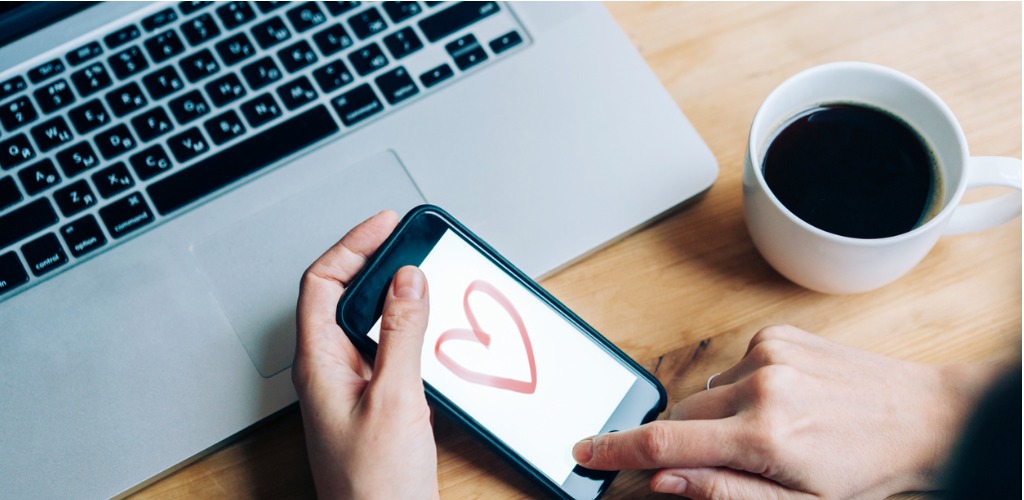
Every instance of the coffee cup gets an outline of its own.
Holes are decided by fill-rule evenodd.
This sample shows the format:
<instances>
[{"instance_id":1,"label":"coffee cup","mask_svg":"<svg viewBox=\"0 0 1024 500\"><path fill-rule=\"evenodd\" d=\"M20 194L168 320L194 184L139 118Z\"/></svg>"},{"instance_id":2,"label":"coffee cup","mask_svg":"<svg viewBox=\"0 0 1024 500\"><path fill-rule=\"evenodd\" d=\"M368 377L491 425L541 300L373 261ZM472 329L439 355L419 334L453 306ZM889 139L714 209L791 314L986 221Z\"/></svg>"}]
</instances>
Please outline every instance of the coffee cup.
<instances>
[{"instance_id":1,"label":"coffee cup","mask_svg":"<svg viewBox=\"0 0 1024 500\"><path fill-rule=\"evenodd\" d=\"M1021 160L1011 157L970 157L962 128L940 97L918 81L892 69L868 63L842 62L813 67L789 78L768 95L756 113L751 126L743 176L743 198L746 223L756 248L779 273L801 286L824 293L847 294L873 290L897 280L920 262L942 235L980 231L1012 220L1021 214ZM822 147L836 130L820 125L831 120L841 127L849 120L867 120L866 134L877 134L841 157L846 163L835 168L837 175L792 176L801 179L797 194L788 193L779 182L766 180L766 167L781 172L803 159L808 148ZM868 160L885 154L885 147L901 149L914 144L913 136L917 138L926 158L908 163L908 184L890 184L885 172L850 174L863 149ZM894 201L920 209L919 219L892 225L881 204ZM961 204L965 191L986 186L1000 186L1016 190L989 200ZM866 185L849 189L864 196L845 199L843 179ZM820 208L799 203L815 197L823 203L847 203ZM906 218L904 205L892 209L892 219ZM877 122L892 127L892 132L878 133ZM873 185L865 180L868 175L884 179ZM911 135L898 140L901 126ZM831 187L819 189L815 182L832 183ZM921 158L921 151L913 150L909 156ZM876 218L858 219L859 214Z\"/></svg>"}]
</instances>

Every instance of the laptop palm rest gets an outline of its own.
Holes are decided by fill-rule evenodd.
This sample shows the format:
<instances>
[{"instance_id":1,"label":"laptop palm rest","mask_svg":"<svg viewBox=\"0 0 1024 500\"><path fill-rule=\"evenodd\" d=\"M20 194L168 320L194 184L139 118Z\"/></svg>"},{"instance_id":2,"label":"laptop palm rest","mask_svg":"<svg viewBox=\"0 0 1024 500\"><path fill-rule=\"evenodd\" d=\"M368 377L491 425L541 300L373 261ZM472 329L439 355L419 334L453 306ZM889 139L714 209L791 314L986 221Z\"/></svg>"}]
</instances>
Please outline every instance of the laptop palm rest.
<instances>
[{"instance_id":1,"label":"laptop palm rest","mask_svg":"<svg viewBox=\"0 0 1024 500\"><path fill-rule=\"evenodd\" d=\"M307 189L253 214L195 242L190 248L209 282L216 300L259 373L264 377L271 377L292 365L295 337L295 308L301 274L310 264L355 225L381 210L392 209L400 214L425 201L398 158L393 152L387 151L335 171L340 172Z\"/></svg>"}]
</instances>

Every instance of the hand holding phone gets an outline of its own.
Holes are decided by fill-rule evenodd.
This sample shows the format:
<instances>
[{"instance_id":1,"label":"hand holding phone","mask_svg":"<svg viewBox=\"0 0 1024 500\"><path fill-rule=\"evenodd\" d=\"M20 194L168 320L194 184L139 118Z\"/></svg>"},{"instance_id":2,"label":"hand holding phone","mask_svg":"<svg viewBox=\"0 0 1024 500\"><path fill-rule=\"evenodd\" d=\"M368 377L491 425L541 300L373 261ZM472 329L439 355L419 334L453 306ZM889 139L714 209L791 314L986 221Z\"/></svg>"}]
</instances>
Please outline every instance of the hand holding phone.
<instances>
[{"instance_id":1,"label":"hand holding phone","mask_svg":"<svg viewBox=\"0 0 1024 500\"><path fill-rule=\"evenodd\" d=\"M337 307L337 322L360 351L380 357L385 350L376 343L387 336L381 326L389 317L382 314L396 270L406 265L418 265L429 281L430 318L419 362L430 403L493 447L503 457L555 495L564 498L597 498L608 486L616 473L593 471L577 466L571 455L573 445L582 437L635 427L652 419L666 407L665 393L658 381L447 213L427 204L411 211L356 276Z\"/></svg>"},{"instance_id":2,"label":"hand holding phone","mask_svg":"<svg viewBox=\"0 0 1024 500\"><path fill-rule=\"evenodd\" d=\"M402 269L396 276L384 304L387 311L381 348L372 369L335 323L334 310L352 278L363 266L364 256L372 254L393 230L399 219L393 212L382 212L356 227L314 263L303 276L298 305L296 355L291 374L299 397L310 464L319 497L327 498L438 498L436 453L429 412L419 372L419 357L428 314L426 287L421 273L415 268Z\"/></svg>"}]
</instances>

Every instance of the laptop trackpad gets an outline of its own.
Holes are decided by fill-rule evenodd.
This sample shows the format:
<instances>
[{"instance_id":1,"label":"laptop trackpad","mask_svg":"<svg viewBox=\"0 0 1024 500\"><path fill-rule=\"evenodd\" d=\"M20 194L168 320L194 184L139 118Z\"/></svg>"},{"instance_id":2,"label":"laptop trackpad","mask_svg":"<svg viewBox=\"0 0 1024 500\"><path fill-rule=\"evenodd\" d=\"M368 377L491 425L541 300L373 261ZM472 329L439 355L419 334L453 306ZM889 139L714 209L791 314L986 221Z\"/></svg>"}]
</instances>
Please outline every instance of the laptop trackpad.
<instances>
[{"instance_id":1,"label":"laptop trackpad","mask_svg":"<svg viewBox=\"0 0 1024 500\"><path fill-rule=\"evenodd\" d=\"M299 193L258 212L192 245L191 249L209 279L214 295L256 368L263 377L270 377L289 367L293 361L295 336L295 309L301 275L311 263L355 225L383 209L393 209L400 215L425 201L393 152L383 152L351 166Z\"/></svg>"}]
</instances>

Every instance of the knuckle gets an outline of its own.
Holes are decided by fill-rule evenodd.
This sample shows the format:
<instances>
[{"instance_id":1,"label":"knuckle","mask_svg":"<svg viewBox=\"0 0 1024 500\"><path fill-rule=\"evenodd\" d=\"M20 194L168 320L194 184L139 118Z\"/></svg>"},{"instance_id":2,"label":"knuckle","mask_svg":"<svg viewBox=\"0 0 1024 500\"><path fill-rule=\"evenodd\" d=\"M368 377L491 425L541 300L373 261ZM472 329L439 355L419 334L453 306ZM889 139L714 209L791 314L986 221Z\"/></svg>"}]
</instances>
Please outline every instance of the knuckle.
<instances>
[{"instance_id":1,"label":"knuckle","mask_svg":"<svg viewBox=\"0 0 1024 500\"><path fill-rule=\"evenodd\" d=\"M796 376L796 370L786 365L772 364L763 367L755 371L750 377L750 384L755 400L766 401L772 401L779 400L782 396L786 395L787 391L792 388L794 380Z\"/></svg>"},{"instance_id":2,"label":"knuckle","mask_svg":"<svg viewBox=\"0 0 1024 500\"><path fill-rule=\"evenodd\" d=\"M640 439L638 445L638 451L642 459L649 463L655 463L659 464L664 460L671 445L671 430L664 422L660 421L649 423L640 434Z\"/></svg>"},{"instance_id":3,"label":"knuckle","mask_svg":"<svg viewBox=\"0 0 1024 500\"><path fill-rule=\"evenodd\" d=\"M794 349L793 345L787 341L778 339L772 339L760 342L752 348L749 355L762 366L776 365L785 363L789 360Z\"/></svg>"},{"instance_id":4,"label":"knuckle","mask_svg":"<svg viewBox=\"0 0 1024 500\"><path fill-rule=\"evenodd\" d=\"M751 348L756 345L769 340L787 340L792 338L794 327L787 325L770 325L759 330L752 338L750 344Z\"/></svg>"}]
</instances>

